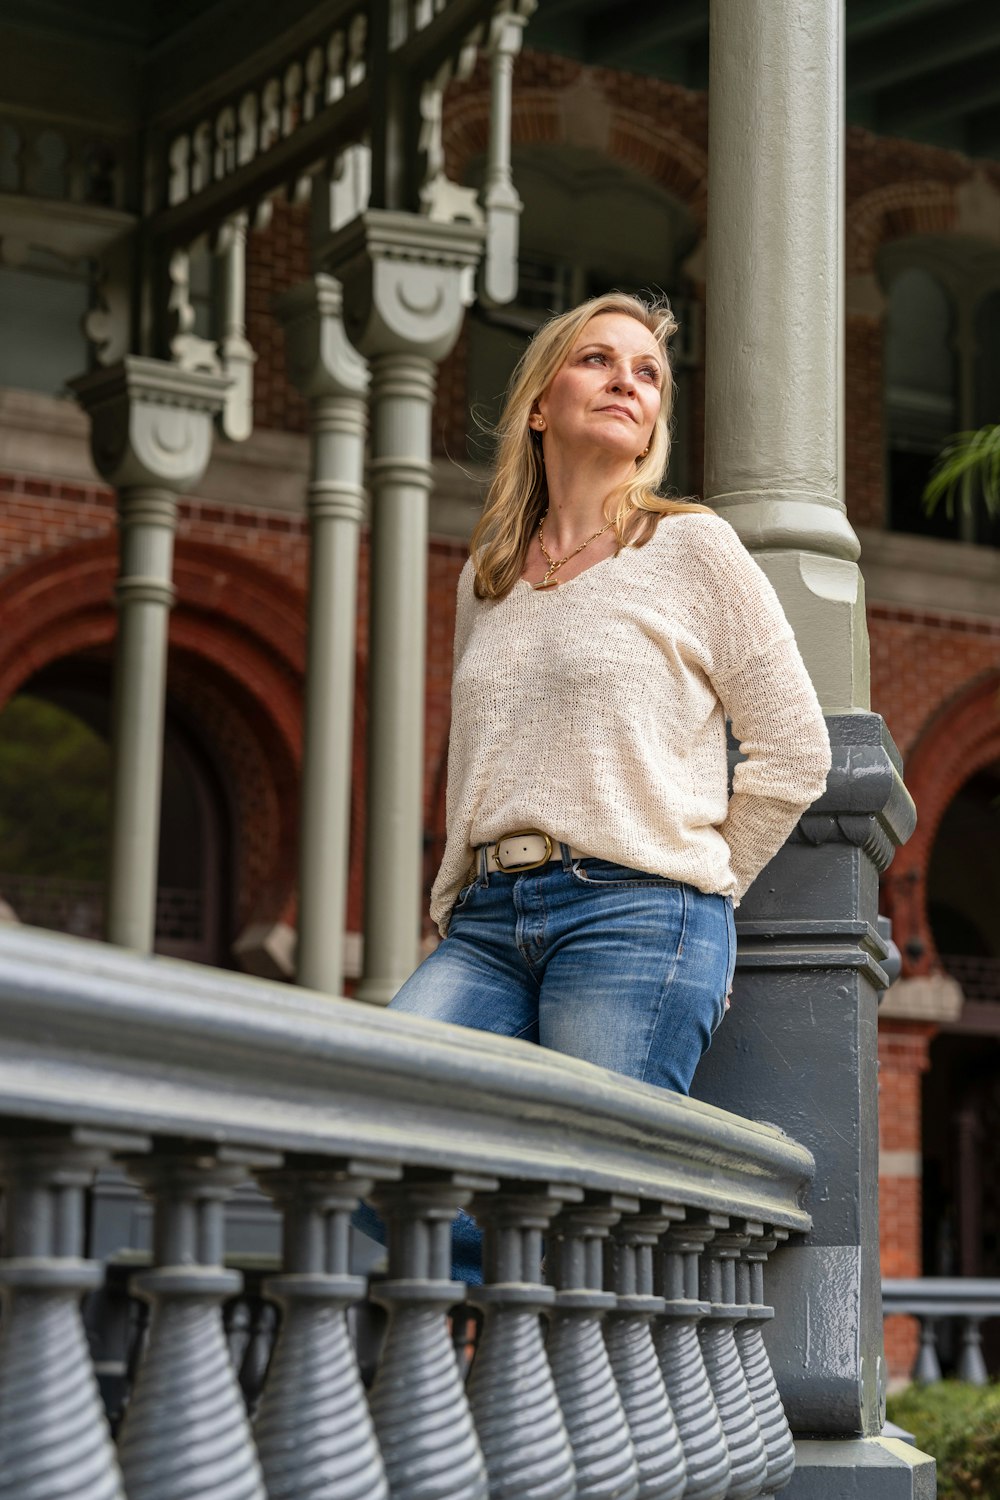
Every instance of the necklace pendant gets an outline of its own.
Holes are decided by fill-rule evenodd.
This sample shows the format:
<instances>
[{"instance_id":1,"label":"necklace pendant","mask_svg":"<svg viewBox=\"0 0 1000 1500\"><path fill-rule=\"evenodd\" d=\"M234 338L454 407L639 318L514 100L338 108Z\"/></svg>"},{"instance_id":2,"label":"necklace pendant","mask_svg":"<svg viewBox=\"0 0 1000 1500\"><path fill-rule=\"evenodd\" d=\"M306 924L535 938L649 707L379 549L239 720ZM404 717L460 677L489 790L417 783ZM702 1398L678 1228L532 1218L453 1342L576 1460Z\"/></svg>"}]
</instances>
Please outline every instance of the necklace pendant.
<instances>
[{"instance_id":1,"label":"necklace pendant","mask_svg":"<svg viewBox=\"0 0 1000 1500\"><path fill-rule=\"evenodd\" d=\"M549 578L547 577L533 587L538 591L549 590L558 586L560 581L555 578Z\"/></svg>"}]
</instances>

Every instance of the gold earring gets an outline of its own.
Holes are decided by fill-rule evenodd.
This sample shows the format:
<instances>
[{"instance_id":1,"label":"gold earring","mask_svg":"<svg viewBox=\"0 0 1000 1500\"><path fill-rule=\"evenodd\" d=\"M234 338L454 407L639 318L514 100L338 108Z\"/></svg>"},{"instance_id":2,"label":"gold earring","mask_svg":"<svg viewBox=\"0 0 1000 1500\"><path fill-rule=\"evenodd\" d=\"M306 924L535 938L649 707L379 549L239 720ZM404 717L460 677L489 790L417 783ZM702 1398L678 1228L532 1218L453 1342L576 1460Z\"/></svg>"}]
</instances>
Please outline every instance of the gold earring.
<instances>
[{"instance_id":1,"label":"gold earring","mask_svg":"<svg viewBox=\"0 0 1000 1500\"><path fill-rule=\"evenodd\" d=\"M644 459L648 454L650 450L648 443L647 445L639 456L640 459Z\"/></svg>"}]
</instances>

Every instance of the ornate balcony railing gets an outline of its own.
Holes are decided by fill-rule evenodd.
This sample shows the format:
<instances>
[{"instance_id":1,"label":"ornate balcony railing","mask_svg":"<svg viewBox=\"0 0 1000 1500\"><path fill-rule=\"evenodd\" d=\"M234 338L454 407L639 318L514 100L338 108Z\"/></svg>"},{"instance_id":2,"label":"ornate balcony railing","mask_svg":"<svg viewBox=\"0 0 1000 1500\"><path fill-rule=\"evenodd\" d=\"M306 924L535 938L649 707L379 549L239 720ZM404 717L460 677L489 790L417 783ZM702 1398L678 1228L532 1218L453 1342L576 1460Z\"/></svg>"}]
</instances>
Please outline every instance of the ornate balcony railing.
<instances>
[{"instance_id":1,"label":"ornate balcony railing","mask_svg":"<svg viewBox=\"0 0 1000 1500\"><path fill-rule=\"evenodd\" d=\"M957 1326L959 1344L955 1361L955 1373L959 1379L978 1385L986 1385L990 1377L982 1349L981 1326L986 1320L1000 1318L1000 1279L942 1278L884 1279L882 1285L884 1315L915 1315L921 1324L921 1342L911 1378L919 1384L933 1384L943 1379L939 1351L939 1327L942 1323Z\"/></svg>"},{"instance_id":2,"label":"ornate balcony railing","mask_svg":"<svg viewBox=\"0 0 1000 1500\"><path fill-rule=\"evenodd\" d=\"M773 1493L790 1479L795 1455L765 1343L764 1266L771 1252L811 1223L802 1203L813 1166L809 1153L778 1131L535 1047L198 967L145 958L67 937L0 927L0 1169L5 1211L0 1268L0 1500L72 1493L77 1500L156 1500L175 1495L281 1500L512 1497L750 1497ZM130 1286L151 1310L147 1327L133 1326L122 1421L113 1440L96 1383L78 1301L105 1280L105 1266L86 1257L85 1199L95 1172L115 1162L152 1201L151 1255ZM226 1201L253 1179L282 1219L282 1266L259 1290L279 1314L264 1313L256 1285L240 1308L241 1277L225 1265ZM348 1264L350 1215L361 1197L376 1205L388 1226L388 1268L371 1297L389 1315L379 1347L359 1356L346 1310L367 1294ZM484 1226L484 1285L468 1293L481 1317L468 1319L464 1287L451 1279L451 1221L463 1206ZM473 1359L456 1359L478 1328Z\"/></svg>"}]
</instances>

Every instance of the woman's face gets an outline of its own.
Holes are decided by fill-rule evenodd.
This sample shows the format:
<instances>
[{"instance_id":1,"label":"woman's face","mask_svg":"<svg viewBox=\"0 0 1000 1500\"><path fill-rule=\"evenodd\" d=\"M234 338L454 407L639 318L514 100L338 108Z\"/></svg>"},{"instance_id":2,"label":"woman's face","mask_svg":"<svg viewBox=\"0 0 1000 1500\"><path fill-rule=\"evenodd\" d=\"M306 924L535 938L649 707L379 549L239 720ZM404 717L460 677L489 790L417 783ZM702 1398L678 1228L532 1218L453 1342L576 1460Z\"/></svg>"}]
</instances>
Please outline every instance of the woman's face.
<instances>
[{"instance_id":1,"label":"woman's face","mask_svg":"<svg viewBox=\"0 0 1000 1500\"><path fill-rule=\"evenodd\" d=\"M666 375L662 355L651 333L636 319L620 313L602 313L589 320L535 408L529 424L545 433L546 441L573 449L600 448L634 461L648 445L661 404Z\"/></svg>"}]
</instances>

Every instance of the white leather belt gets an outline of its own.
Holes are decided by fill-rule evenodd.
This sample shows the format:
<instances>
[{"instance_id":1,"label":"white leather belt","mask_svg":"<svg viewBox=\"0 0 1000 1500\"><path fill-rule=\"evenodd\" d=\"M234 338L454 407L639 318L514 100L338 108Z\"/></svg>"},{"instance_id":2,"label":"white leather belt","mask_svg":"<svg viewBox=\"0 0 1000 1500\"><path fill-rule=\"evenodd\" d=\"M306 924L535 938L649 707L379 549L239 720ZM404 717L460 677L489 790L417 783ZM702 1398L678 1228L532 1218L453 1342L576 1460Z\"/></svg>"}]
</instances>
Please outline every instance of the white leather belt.
<instances>
[{"instance_id":1,"label":"white leather belt","mask_svg":"<svg viewBox=\"0 0 1000 1500\"><path fill-rule=\"evenodd\" d=\"M561 845L547 834L534 830L526 830L513 833L485 848L487 871L522 872L562 858ZM570 847L569 853L572 860L585 857L581 851Z\"/></svg>"}]
</instances>

